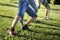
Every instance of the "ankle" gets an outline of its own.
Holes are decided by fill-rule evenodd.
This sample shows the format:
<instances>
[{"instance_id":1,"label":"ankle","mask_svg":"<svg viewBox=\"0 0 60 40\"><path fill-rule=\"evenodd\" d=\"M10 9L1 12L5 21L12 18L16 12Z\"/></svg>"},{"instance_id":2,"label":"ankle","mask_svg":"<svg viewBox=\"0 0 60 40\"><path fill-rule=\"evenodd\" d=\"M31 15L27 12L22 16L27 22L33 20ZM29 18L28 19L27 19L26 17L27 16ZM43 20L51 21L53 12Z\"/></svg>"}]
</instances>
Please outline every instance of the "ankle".
<instances>
[{"instance_id":1,"label":"ankle","mask_svg":"<svg viewBox=\"0 0 60 40\"><path fill-rule=\"evenodd\" d=\"M12 28L9 30L14 31L15 30L14 27L10 27Z\"/></svg>"}]
</instances>

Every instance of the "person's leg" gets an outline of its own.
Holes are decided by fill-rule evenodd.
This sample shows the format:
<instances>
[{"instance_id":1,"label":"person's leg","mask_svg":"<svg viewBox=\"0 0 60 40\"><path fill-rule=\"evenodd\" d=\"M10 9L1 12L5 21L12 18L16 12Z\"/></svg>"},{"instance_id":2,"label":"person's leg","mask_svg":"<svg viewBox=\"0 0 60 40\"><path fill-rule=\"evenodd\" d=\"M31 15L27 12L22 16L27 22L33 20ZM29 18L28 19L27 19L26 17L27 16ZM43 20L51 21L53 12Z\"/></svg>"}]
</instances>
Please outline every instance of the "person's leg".
<instances>
[{"instance_id":1,"label":"person's leg","mask_svg":"<svg viewBox=\"0 0 60 40\"><path fill-rule=\"evenodd\" d=\"M37 7L41 5L37 4L39 5L36 4L40 1L39 0L35 0L34 2L34 0L30 0L30 5L35 11L37 15L37 13L39 8ZM35 22L37 20L35 19L33 22Z\"/></svg>"},{"instance_id":2,"label":"person's leg","mask_svg":"<svg viewBox=\"0 0 60 40\"><path fill-rule=\"evenodd\" d=\"M46 0L43 2L42 3L45 7L46 8L46 12L45 19L49 19L48 18L50 7L48 3L48 0Z\"/></svg>"},{"instance_id":3,"label":"person's leg","mask_svg":"<svg viewBox=\"0 0 60 40\"><path fill-rule=\"evenodd\" d=\"M36 3L37 1L39 5L38 6L39 10L41 5L41 4L43 0L36 0Z\"/></svg>"},{"instance_id":4,"label":"person's leg","mask_svg":"<svg viewBox=\"0 0 60 40\"><path fill-rule=\"evenodd\" d=\"M36 14L38 10L38 6L36 4L34 0L30 0L30 4L31 6L36 12Z\"/></svg>"},{"instance_id":5,"label":"person's leg","mask_svg":"<svg viewBox=\"0 0 60 40\"><path fill-rule=\"evenodd\" d=\"M11 36L15 35L14 30L15 30L15 26L20 17L21 16L16 15L12 23L11 27L8 32L9 32L10 37Z\"/></svg>"},{"instance_id":6,"label":"person's leg","mask_svg":"<svg viewBox=\"0 0 60 40\"><path fill-rule=\"evenodd\" d=\"M32 21L33 23L34 18L35 20L37 16L35 10L34 10L29 6L26 11L27 12L29 16L31 16L25 23L22 29L25 30L23 29L28 29L28 23L29 25Z\"/></svg>"},{"instance_id":7,"label":"person's leg","mask_svg":"<svg viewBox=\"0 0 60 40\"><path fill-rule=\"evenodd\" d=\"M36 6L39 7L40 5L40 0L35 0Z\"/></svg>"},{"instance_id":8,"label":"person's leg","mask_svg":"<svg viewBox=\"0 0 60 40\"><path fill-rule=\"evenodd\" d=\"M49 17L49 12L50 8L48 6L46 9L46 16L45 16L47 20Z\"/></svg>"},{"instance_id":9,"label":"person's leg","mask_svg":"<svg viewBox=\"0 0 60 40\"><path fill-rule=\"evenodd\" d=\"M27 11L29 16L30 16L30 19L28 19L32 21L29 21L31 22L37 17L36 12L36 11L29 6L27 10L25 11ZM29 22L27 21L26 24L29 24ZM28 22L28 23L27 23L27 22Z\"/></svg>"},{"instance_id":10,"label":"person's leg","mask_svg":"<svg viewBox=\"0 0 60 40\"><path fill-rule=\"evenodd\" d=\"M11 29L9 30L9 34L10 36L14 35L14 31L16 24L21 17L22 19L27 8L27 6L26 2L22 1L21 2L21 7L19 4L19 8L18 12L19 10L18 15L17 14L12 23Z\"/></svg>"}]
</instances>

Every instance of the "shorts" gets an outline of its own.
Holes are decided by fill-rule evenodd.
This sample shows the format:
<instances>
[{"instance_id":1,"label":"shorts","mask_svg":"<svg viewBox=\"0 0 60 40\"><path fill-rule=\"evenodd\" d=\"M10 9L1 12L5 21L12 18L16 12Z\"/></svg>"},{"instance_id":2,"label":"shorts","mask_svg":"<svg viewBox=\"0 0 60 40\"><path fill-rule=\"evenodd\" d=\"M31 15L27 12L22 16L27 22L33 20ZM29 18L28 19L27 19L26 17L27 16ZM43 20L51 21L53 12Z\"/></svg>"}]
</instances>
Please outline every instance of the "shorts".
<instances>
[{"instance_id":1,"label":"shorts","mask_svg":"<svg viewBox=\"0 0 60 40\"><path fill-rule=\"evenodd\" d=\"M28 15L32 17L37 17L35 10L32 9L29 5L30 1L26 0L22 0L24 1L19 2L18 14L21 18L23 18L25 13L26 11Z\"/></svg>"},{"instance_id":2,"label":"shorts","mask_svg":"<svg viewBox=\"0 0 60 40\"><path fill-rule=\"evenodd\" d=\"M48 9L49 8L50 10L50 7L48 3L48 0L42 0L42 4Z\"/></svg>"},{"instance_id":3,"label":"shorts","mask_svg":"<svg viewBox=\"0 0 60 40\"><path fill-rule=\"evenodd\" d=\"M36 12L37 14L38 8L34 0L30 0L30 4L32 7Z\"/></svg>"},{"instance_id":4,"label":"shorts","mask_svg":"<svg viewBox=\"0 0 60 40\"><path fill-rule=\"evenodd\" d=\"M48 3L48 0L36 0L36 5L39 4L38 6L39 8L42 3L45 7L45 8L50 9L50 7Z\"/></svg>"}]
</instances>

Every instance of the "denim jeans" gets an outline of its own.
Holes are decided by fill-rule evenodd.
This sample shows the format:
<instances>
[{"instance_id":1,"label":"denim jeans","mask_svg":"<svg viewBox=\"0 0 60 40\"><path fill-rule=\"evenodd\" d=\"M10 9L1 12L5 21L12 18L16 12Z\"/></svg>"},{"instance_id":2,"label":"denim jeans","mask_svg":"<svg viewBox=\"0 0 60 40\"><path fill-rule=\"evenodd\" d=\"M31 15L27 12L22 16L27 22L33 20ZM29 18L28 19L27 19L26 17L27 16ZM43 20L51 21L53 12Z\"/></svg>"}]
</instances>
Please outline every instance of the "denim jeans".
<instances>
[{"instance_id":1,"label":"denim jeans","mask_svg":"<svg viewBox=\"0 0 60 40\"><path fill-rule=\"evenodd\" d=\"M38 8L34 0L30 0L30 4L32 7L36 12L37 14Z\"/></svg>"},{"instance_id":2,"label":"denim jeans","mask_svg":"<svg viewBox=\"0 0 60 40\"><path fill-rule=\"evenodd\" d=\"M21 17L20 21L23 25L23 20L25 12L27 12L28 15L33 18L36 17L37 17L36 12L36 11L32 9L33 8L29 6L30 2L29 0L23 0L19 2L18 13L18 15Z\"/></svg>"}]
</instances>

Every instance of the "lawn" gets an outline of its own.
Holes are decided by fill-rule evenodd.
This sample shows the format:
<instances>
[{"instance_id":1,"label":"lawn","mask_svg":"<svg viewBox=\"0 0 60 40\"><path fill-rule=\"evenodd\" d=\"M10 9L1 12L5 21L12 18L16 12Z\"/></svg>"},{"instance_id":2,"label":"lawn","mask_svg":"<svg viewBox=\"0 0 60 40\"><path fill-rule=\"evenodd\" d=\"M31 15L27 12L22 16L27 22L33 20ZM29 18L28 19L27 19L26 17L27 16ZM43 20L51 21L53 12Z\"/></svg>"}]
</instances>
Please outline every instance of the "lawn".
<instances>
[{"instance_id":1,"label":"lawn","mask_svg":"<svg viewBox=\"0 0 60 40\"><path fill-rule=\"evenodd\" d=\"M12 2L8 0L7 1L5 0L1 0L0 3L0 40L60 40L60 5L54 5L50 4L51 10L50 8L49 18L51 19L47 20L40 19L43 18L45 15L45 8L42 4L41 6L41 10L40 8L37 14L38 16L36 20L37 20L37 21L30 24L29 25L29 29L31 30L22 30L22 27L19 21L18 22L16 26L15 31L17 35L12 37L10 37L7 33L8 30L11 26L13 20L15 16L18 12L18 1L16 2L14 1ZM24 21L25 23L29 17L30 18L25 12Z\"/></svg>"}]
</instances>

